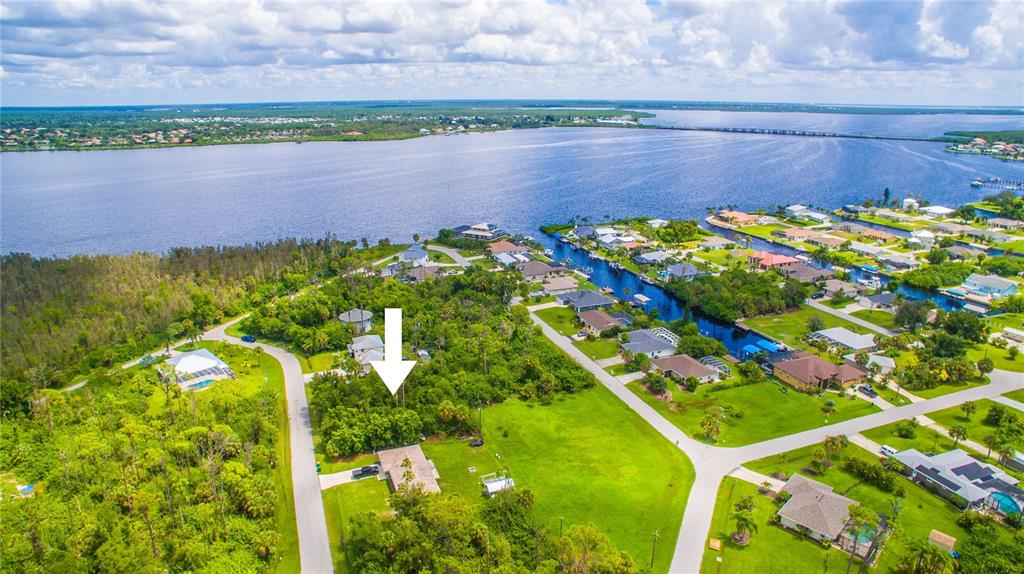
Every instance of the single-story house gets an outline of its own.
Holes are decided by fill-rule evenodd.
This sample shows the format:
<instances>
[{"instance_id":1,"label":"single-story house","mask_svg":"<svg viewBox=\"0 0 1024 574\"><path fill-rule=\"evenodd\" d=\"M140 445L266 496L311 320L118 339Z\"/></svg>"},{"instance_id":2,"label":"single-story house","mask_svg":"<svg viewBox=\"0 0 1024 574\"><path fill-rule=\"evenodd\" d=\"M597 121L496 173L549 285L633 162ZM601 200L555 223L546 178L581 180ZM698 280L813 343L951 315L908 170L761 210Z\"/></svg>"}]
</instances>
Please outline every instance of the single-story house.
<instances>
[{"instance_id":1,"label":"single-story house","mask_svg":"<svg viewBox=\"0 0 1024 574\"><path fill-rule=\"evenodd\" d=\"M921 212L934 217L944 217L954 212L954 209L939 205L930 205L919 209Z\"/></svg>"},{"instance_id":2,"label":"single-story house","mask_svg":"<svg viewBox=\"0 0 1024 574\"><path fill-rule=\"evenodd\" d=\"M1002 243L1012 241L1014 236L1004 233L987 229L981 230L973 228L966 232L966 235L972 238L993 243Z\"/></svg>"},{"instance_id":3,"label":"single-story house","mask_svg":"<svg viewBox=\"0 0 1024 574\"><path fill-rule=\"evenodd\" d=\"M945 249L949 254L951 259L958 260L975 260L979 257L987 253L983 250L962 245L953 245Z\"/></svg>"},{"instance_id":4,"label":"single-story house","mask_svg":"<svg viewBox=\"0 0 1024 574\"><path fill-rule=\"evenodd\" d=\"M227 378L233 379L235 375L230 367L208 349L201 348L196 350L185 352L164 361L165 365L157 369L164 381L174 382L184 389L194 388L198 389L205 388L210 381Z\"/></svg>"},{"instance_id":5,"label":"single-story house","mask_svg":"<svg viewBox=\"0 0 1024 574\"><path fill-rule=\"evenodd\" d=\"M533 260L525 262L521 262L516 265L516 269L529 281L544 279L555 274L556 270L546 263L541 261Z\"/></svg>"},{"instance_id":6,"label":"single-story house","mask_svg":"<svg viewBox=\"0 0 1024 574\"><path fill-rule=\"evenodd\" d=\"M369 331L372 327L372 321L373 313L369 311L356 308L340 314L338 318L344 324L353 326L356 333L361 334Z\"/></svg>"},{"instance_id":7,"label":"single-story house","mask_svg":"<svg viewBox=\"0 0 1024 574\"><path fill-rule=\"evenodd\" d=\"M783 273L788 276L792 277L799 281L806 283L814 282L820 279L834 277L835 272L830 270L820 268L803 262L799 262L788 266L783 269Z\"/></svg>"},{"instance_id":8,"label":"single-story house","mask_svg":"<svg viewBox=\"0 0 1024 574\"><path fill-rule=\"evenodd\" d=\"M862 291L862 287L839 279L832 278L825 281L823 288L823 290L826 296L832 297L841 293L848 296L854 296Z\"/></svg>"},{"instance_id":9,"label":"single-story house","mask_svg":"<svg viewBox=\"0 0 1024 574\"><path fill-rule=\"evenodd\" d=\"M859 369L849 364L836 365L809 353L799 353L796 357L773 363L773 373L776 378L798 389L808 391L816 391L826 389L832 386L848 387L861 382L865 378L865 373Z\"/></svg>"},{"instance_id":10,"label":"single-story house","mask_svg":"<svg viewBox=\"0 0 1024 574\"><path fill-rule=\"evenodd\" d=\"M690 356L685 354L678 354L655 358L652 362L656 368L667 375L680 380L684 380L690 377L694 377L702 384L714 382L719 378L719 372L701 363L697 360Z\"/></svg>"},{"instance_id":11,"label":"single-story house","mask_svg":"<svg viewBox=\"0 0 1024 574\"><path fill-rule=\"evenodd\" d=\"M617 320L623 327L628 328L632 327L633 321L633 316L626 312L622 311L608 313L609 315Z\"/></svg>"},{"instance_id":12,"label":"single-story house","mask_svg":"<svg viewBox=\"0 0 1024 574\"><path fill-rule=\"evenodd\" d=\"M809 245L818 247L837 248L844 244L847 240L827 235L820 235L808 238L805 242Z\"/></svg>"},{"instance_id":13,"label":"single-story house","mask_svg":"<svg viewBox=\"0 0 1024 574\"><path fill-rule=\"evenodd\" d=\"M496 224L483 222L471 225L465 225L454 228L454 231L464 238L488 241L492 241L508 234Z\"/></svg>"},{"instance_id":14,"label":"single-story house","mask_svg":"<svg viewBox=\"0 0 1024 574\"><path fill-rule=\"evenodd\" d=\"M883 208L875 211L875 215L876 215L880 218L888 220L893 221L901 222L910 220L910 217L904 214L893 211L892 210Z\"/></svg>"},{"instance_id":15,"label":"single-story house","mask_svg":"<svg viewBox=\"0 0 1024 574\"><path fill-rule=\"evenodd\" d=\"M890 372L896 368L896 363L893 358L878 354L870 353L868 356L868 364L874 364L878 366L882 375ZM856 353L850 353L844 356L844 358L852 363L856 361Z\"/></svg>"},{"instance_id":16,"label":"single-story house","mask_svg":"<svg viewBox=\"0 0 1024 574\"><path fill-rule=\"evenodd\" d=\"M658 218L654 218L647 221L647 224L651 227L655 229L659 229L671 223L667 220Z\"/></svg>"},{"instance_id":17,"label":"single-story house","mask_svg":"<svg viewBox=\"0 0 1024 574\"><path fill-rule=\"evenodd\" d=\"M873 213L876 209L869 207L865 207L860 205L852 204L846 204L841 208L844 212L852 214L856 214Z\"/></svg>"},{"instance_id":18,"label":"single-story house","mask_svg":"<svg viewBox=\"0 0 1024 574\"><path fill-rule=\"evenodd\" d=\"M678 337L668 329L659 328L630 331L624 335L628 342L623 343L622 347L635 355L642 353L653 359L670 355L674 353L678 342Z\"/></svg>"},{"instance_id":19,"label":"single-story house","mask_svg":"<svg viewBox=\"0 0 1024 574\"><path fill-rule=\"evenodd\" d=\"M355 337L352 342L347 348L351 355L362 367L363 373L368 373L371 369L371 362L384 360L384 345L383 341L379 335L373 334Z\"/></svg>"},{"instance_id":20,"label":"single-story house","mask_svg":"<svg viewBox=\"0 0 1024 574\"><path fill-rule=\"evenodd\" d=\"M914 198L904 198L902 201L902 208L906 211L914 211L918 210L920 205L918 200Z\"/></svg>"},{"instance_id":21,"label":"single-story house","mask_svg":"<svg viewBox=\"0 0 1024 574\"><path fill-rule=\"evenodd\" d=\"M863 296L858 299L858 304L868 309L892 310L896 305L897 298L895 293L884 291L873 295Z\"/></svg>"},{"instance_id":22,"label":"single-story house","mask_svg":"<svg viewBox=\"0 0 1024 574\"><path fill-rule=\"evenodd\" d=\"M774 236L793 241L799 241L820 235L822 232L809 229L796 227L790 227L786 228L772 230L771 234Z\"/></svg>"},{"instance_id":23,"label":"single-story house","mask_svg":"<svg viewBox=\"0 0 1024 574\"><path fill-rule=\"evenodd\" d=\"M894 234L883 231L870 228L864 227L862 231L858 232L858 234L865 238L883 242L887 242L892 240L896 237Z\"/></svg>"},{"instance_id":24,"label":"single-story house","mask_svg":"<svg viewBox=\"0 0 1024 574\"><path fill-rule=\"evenodd\" d=\"M987 223L995 227L1008 230L1017 230L1024 229L1024 222L1002 217L996 217L988 220Z\"/></svg>"},{"instance_id":25,"label":"single-story house","mask_svg":"<svg viewBox=\"0 0 1024 574\"><path fill-rule=\"evenodd\" d=\"M584 311L609 307L614 303L614 300L598 292L591 290L581 290L560 294L555 296L561 304L571 307L579 313Z\"/></svg>"},{"instance_id":26,"label":"single-story house","mask_svg":"<svg viewBox=\"0 0 1024 574\"><path fill-rule=\"evenodd\" d=\"M817 331L808 335L808 339L815 340L815 339L827 341L830 346L853 351L863 351L875 348L875 338L873 334L858 334L844 327L834 327Z\"/></svg>"},{"instance_id":27,"label":"single-story house","mask_svg":"<svg viewBox=\"0 0 1024 574\"><path fill-rule=\"evenodd\" d=\"M964 288L976 293L987 295L997 298L1015 294L1017 290L1017 286L1014 282L995 275L985 275L973 273L961 284Z\"/></svg>"},{"instance_id":28,"label":"single-story house","mask_svg":"<svg viewBox=\"0 0 1024 574\"><path fill-rule=\"evenodd\" d=\"M491 254L503 253L518 254L525 254L529 252L529 248L518 245L505 240L500 240L489 244L487 248Z\"/></svg>"},{"instance_id":29,"label":"single-story house","mask_svg":"<svg viewBox=\"0 0 1024 574\"><path fill-rule=\"evenodd\" d=\"M578 286L578 281L574 278L570 276L555 276L546 278L542 285L544 293L548 295L557 295L566 293L577 290Z\"/></svg>"},{"instance_id":30,"label":"single-story house","mask_svg":"<svg viewBox=\"0 0 1024 574\"><path fill-rule=\"evenodd\" d=\"M833 227L833 229L839 231L843 231L854 234L863 235L868 228L865 226L857 223L846 221L839 221Z\"/></svg>"},{"instance_id":31,"label":"single-story house","mask_svg":"<svg viewBox=\"0 0 1024 574\"><path fill-rule=\"evenodd\" d=\"M396 491L406 483L413 487L420 487L425 493L436 493L442 491L437 481L439 476L433 463L427 459L419 444L384 450L378 452L380 468L386 477L392 490ZM408 460L409 464L404 463Z\"/></svg>"},{"instance_id":32,"label":"single-story house","mask_svg":"<svg viewBox=\"0 0 1024 574\"><path fill-rule=\"evenodd\" d=\"M855 253L867 256L876 256L883 252L882 248L877 246L858 242L850 242L849 250Z\"/></svg>"},{"instance_id":33,"label":"single-story house","mask_svg":"<svg viewBox=\"0 0 1024 574\"><path fill-rule=\"evenodd\" d=\"M909 243L918 243L924 247L928 247L934 244L936 237L933 232L925 229L911 231Z\"/></svg>"},{"instance_id":34,"label":"single-story house","mask_svg":"<svg viewBox=\"0 0 1024 574\"><path fill-rule=\"evenodd\" d=\"M956 449L930 456L913 449L897 452L894 458L902 464L904 474L919 484L963 508L989 508L1003 515L1020 512L1024 507L1024 491L1017 487L1017 480L997 467L979 461L960 449Z\"/></svg>"},{"instance_id":35,"label":"single-story house","mask_svg":"<svg viewBox=\"0 0 1024 574\"><path fill-rule=\"evenodd\" d=\"M721 236L714 235L714 236L707 237L701 240L700 245L701 249L721 249L733 244L733 242Z\"/></svg>"},{"instance_id":36,"label":"single-story house","mask_svg":"<svg viewBox=\"0 0 1024 574\"><path fill-rule=\"evenodd\" d=\"M931 229L940 234L947 235L961 235L976 228L966 225L949 222L941 222L931 227Z\"/></svg>"},{"instance_id":37,"label":"single-story house","mask_svg":"<svg viewBox=\"0 0 1024 574\"><path fill-rule=\"evenodd\" d=\"M782 269L800 262L796 258L785 255L766 252L758 252L748 255L748 265L764 270L771 269Z\"/></svg>"},{"instance_id":38,"label":"single-story house","mask_svg":"<svg viewBox=\"0 0 1024 574\"><path fill-rule=\"evenodd\" d=\"M609 329L622 326L618 320L613 317L606 312L600 309L595 309L578 313L581 320L591 332L598 334Z\"/></svg>"},{"instance_id":39,"label":"single-story house","mask_svg":"<svg viewBox=\"0 0 1024 574\"><path fill-rule=\"evenodd\" d=\"M668 275L674 278L681 278L688 281L694 278L705 274L706 273L692 263L684 262L683 263L673 264L667 267Z\"/></svg>"},{"instance_id":40,"label":"single-story house","mask_svg":"<svg viewBox=\"0 0 1024 574\"><path fill-rule=\"evenodd\" d=\"M415 266L425 265L429 260L429 255L426 249L421 245L417 243L412 245L398 255L399 262L406 263L410 263Z\"/></svg>"},{"instance_id":41,"label":"single-story house","mask_svg":"<svg viewBox=\"0 0 1024 574\"><path fill-rule=\"evenodd\" d=\"M428 279L443 277L444 273L443 269L437 265L427 265L414 268L403 275L402 280L407 283L418 283Z\"/></svg>"},{"instance_id":42,"label":"single-story house","mask_svg":"<svg viewBox=\"0 0 1024 574\"><path fill-rule=\"evenodd\" d=\"M671 254L662 250L648 252L639 254L634 257L635 261L642 264L659 264L664 262L673 257Z\"/></svg>"},{"instance_id":43,"label":"single-story house","mask_svg":"<svg viewBox=\"0 0 1024 574\"><path fill-rule=\"evenodd\" d=\"M571 233L576 236L582 238L590 238L596 235L595 229L593 226L585 225L579 225L574 227Z\"/></svg>"},{"instance_id":44,"label":"single-story house","mask_svg":"<svg viewBox=\"0 0 1024 574\"><path fill-rule=\"evenodd\" d=\"M845 533L850 516L849 507L860 504L856 501L835 493L832 487L795 473L780 490L789 494L790 498L777 513L781 526L790 530L802 533L819 542L835 542Z\"/></svg>"},{"instance_id":45,"label":"single-story house","mask_svg":"<svg viewBox=\"0 0 1024 574\"><path fill-rule=\"evenodd\" d=\"M921 263L916 259L912 257L900 254L890 254L884 253L878 256L878 261L890 269L895 270L915 269L920 267Z\"/></svg>"},{"instance_id":46,"label":"single-story house","mask_svg":"<svg viewBox=\"0 0 1024 574\"><path fill-rule=\"evenodd\" d=\"M739 211L731 210L724 210L717 213L717 218L725 222L735 226L744 226L757 224L758 216Z\"/></svg>"}]
</instances>

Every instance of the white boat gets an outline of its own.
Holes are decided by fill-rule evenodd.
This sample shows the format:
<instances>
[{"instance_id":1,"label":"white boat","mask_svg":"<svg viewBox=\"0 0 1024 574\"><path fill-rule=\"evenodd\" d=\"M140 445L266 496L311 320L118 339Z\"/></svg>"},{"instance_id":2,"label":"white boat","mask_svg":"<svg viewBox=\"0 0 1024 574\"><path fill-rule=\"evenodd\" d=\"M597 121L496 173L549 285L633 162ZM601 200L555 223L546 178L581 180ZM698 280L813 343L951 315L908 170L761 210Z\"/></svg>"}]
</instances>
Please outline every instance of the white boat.
<instances>
[{"instance_id":1,"label":"white boat","mask_svg":"<svg viewBox=\"0 0 1024 574\"><path fill-rule=\"evenodd\" d=\"M553 252L551 249L544 249L543 252L544 255L548 257L552 257L554 253Z\"/></svg>"},{"instance_id":2,"label":"white boat","mask_svg":"<svg viewBox=\"0 0 1024 574\"><path fill-rule=\"evenodd\" d=\"M645 305L649 303L652 299L641 294L634 294L633 297L634 301L641 305Z\"/></svg>"}]
</instances>

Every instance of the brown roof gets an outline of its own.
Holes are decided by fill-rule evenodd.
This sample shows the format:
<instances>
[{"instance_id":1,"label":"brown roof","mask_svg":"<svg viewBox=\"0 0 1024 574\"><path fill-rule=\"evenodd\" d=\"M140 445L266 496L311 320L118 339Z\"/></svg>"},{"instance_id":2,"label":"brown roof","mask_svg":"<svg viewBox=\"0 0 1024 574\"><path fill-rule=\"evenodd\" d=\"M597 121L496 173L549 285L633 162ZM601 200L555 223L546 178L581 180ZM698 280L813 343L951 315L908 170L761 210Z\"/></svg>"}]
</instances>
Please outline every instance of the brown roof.
<instances>
[{"instance_id":1,"label":"brown roof","mask_svg":"<svg viewBox=\"0 0 1024 574\"><path fill-rule=\"evenodd\" d=\"M833 277L836 272L815 267L805 263L800 262L784 267L783 273L796 279L803 282L812 282L824 277Z\"/></svg>"},{"instance_id":2,"label":"brown roof","mask_svg":"<svg viewBox=\"0 0 1024 574\"><path fill-rule=\"evenodd\" d=\"M814 355L809 355L798 358L774 363L774 367L804 383L817 385L825 381L835 380L841 384L864 376L863 372L849 365L843 365L837 366Z\"/></svg>"},{"instance_id":3,"label":"brown roof","mask_svg":"<svg viewBox=\"0 0 1024 574\"><path fill-rule=\"evenodd\" d=\"M716 374L716 371L700 363L689 355L684 354L680 354L654 359L651 362L659 369L666 372L671 372L681 378L693 377L700 378Z\"/></svg>"},{"instance_id":4,"label":"brown roof","mask_svg":"<svg viewBox=\"0 0 1024 574\"><path fill-rule=\"evenodd\" d=\"M379 451L378 455L382 472L386 473L393 489L397 490L401 485L407 482L406 472L410 472L411 476L408 481L414 486L421 486L425 492L441 492L434 473L434 467L428 461L419 444ZM407 469L401 466L406 459L410 461L411 467Z\"/></svg>"},{"instance_id":5,"label":"brown roof","mask_svg":"<svg viewBox=\"0 0 1024 574\"><path fill-rule=\"evenodd\" d=\"M516 267L526 278L541 277L553 272L553 268L549 265L540 261L533 260L526 262L517 264Z\"/></svg>"},{"instance_id":6,"label":"brown roof","mask_svg":"<svg viewBox=\"0 0 1024 574\"><path fill-rule=\"evenodd\" d=\"M432 265L433 266L422 266L414 268L407 273L407 276L417 281L421 281L427 279L441 276L443 273L440 267Z\"/></svg>"},{"instance_id":7,"label":"brown roof","mask_svg":"<svg viewBox=\"0 0 1024 574\"><path fill-rule=\"evenodd\" d=\"M529 249L504 240L497 241L488 245L488 249L491 253L512 252L512 253L519 252L524 252Z\"/></svg>"},{"instance_id":8,"label":"brown roof","mask_svg":"<svg viewBox=\"0 0 1024 574\"><path fill-rule=\"evenodd\" d=\"M861 235L865 237L887 241L893 239L895 235L884 231L867 228L860 232Z\"/></svg>"},{"instance_id":9,"label":"brown roof","mask_svg":"<svg viewBox=\"0 0 1024 574\"><path fill-rule=\"evenodd\" d=\"M849 518L849 506L859 504L853 500L833 492L831 487L795 473L781 490L793 495L779 511L778 515L786 518L799 525L804 526L815 532L825 535L834 540L844 529Z\"/></svg>"},{"instance_id":10,"label":"brown roof","mask_svg":"<svg viewBox=\"0 0 1024 574\"><path fill-rule=\"evenodd\" d=\"M602 331L621 325L616 319L604 311L599 309L586 311L579 314L580 319L588 326L597 331Z\"/></svg>"},{"instance_id":11,"label":"brown roof","mask_svg":"<svg viewBox=\"0 0 1024 574\"><path fill-rule=\"evenodd\" d=\"M787 228L780 230L778 234L787 238L804 238L816 236L822 234L818 231L795 227L793 228Z\"/></svg>"},{"instance_id":12,"label":"brown roof","mask_svg":"<svg viewBox=\"0 0 1024 574\"><path fill-rule=\"evenodd\" d=\"M553 277L546 279L543 284L543 288L548 291L557 291L577 288L578 282L575 278L567 276L561 277Z\"/></svg>"}]
</instances>

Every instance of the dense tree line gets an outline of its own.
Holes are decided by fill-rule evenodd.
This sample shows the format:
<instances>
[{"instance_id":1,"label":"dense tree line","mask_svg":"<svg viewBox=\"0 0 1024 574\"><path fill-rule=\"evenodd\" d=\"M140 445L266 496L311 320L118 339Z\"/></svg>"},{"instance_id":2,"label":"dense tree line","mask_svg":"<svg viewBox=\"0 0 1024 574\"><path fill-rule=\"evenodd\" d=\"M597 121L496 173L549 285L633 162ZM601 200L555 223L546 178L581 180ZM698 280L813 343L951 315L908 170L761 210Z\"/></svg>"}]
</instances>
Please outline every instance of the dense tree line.
<instances>
[{"instance_id":1,"label":"dense tree line","mask_svg":"<svg viewBox=\"0 0 1024 574\"><path fill-rule=\"evenodd\" d=\"M999 214L1004 217L1021 221L1024 221L1024 197L1020 197L1009 191L1003 191L999 193L985 197L984 200L989 203L999 207Z\"/></svg>"},{"instance_id":2,"label":"dense tree line","mask_svg":"<svg viewBox=\"0 0 1024 574\"><path fill-rule=\"evenodd\" d=\"M902 282L916 288L932 290L936 290L942 287L948 287L961 284L974 270L973 266L967 263L959 262L946 262L934 265L930 265L909 271L901 276Z\"/></svg>"},{"instance_id":3,"label":"dense tree line","mask_svg":"<svg viewBox=\"0 0 1024 574\"><path fill-rule=\"evenodd\" d=\"M24 398L30 388L63 386L77 374L125 361L184 337L218 321L292 291L316 279L348 270L373 251L354 251L355 243L328 238L314 241L280 240L275 242L231 247L176 248L162 255L150 254L79 256L67 258L35 258L21 253L0 257L2 281L2 398L5 408L24 408Z\"/></svg>"},{"instance_id":4,"label":"dense tree line","mask_svg":"<svg viewBox=\"0 0 1024 574\"><path fill-rule=\"evenodd\" d=\"M676 280L669 283L666 288L689 307L695 307L712 316L728 321L734 321L740 318L777 313L799 305L807 296L808 287L793 278L784 278L774 271L758 273L741 269L733 269L716 276L700 276L690 281Z\"/></svg>"},{"instance_id":5,"label":"dense tree line","mask_svg":"<svg viewBox=\"0 0 1024 574\"><path fill-rule=\"evenodd\" d=\"M446 494L426 495L404 489L390 499L395 515L382 518L372 515L354 518L352 532L345 546L353 571L377 573L438 572L463 573L525 574L529 572L553 574L633 574L641 571L628 554L618 550L607 537L590 525L571 525L559 534L543 527L533 513L534 497L529 490L522 489L501 493L479 505L470 504L461 497Z\"/></svg>"},{"instance_id":6,"label":"dense tree line","mask_svg":"<svg viewBox=\"0 0 1024 574\"><path fill-rule=\"evenodd\" d=\"M431 358L420 362L410 375L396 401L374 372L364 375L351 358L341 361L347 375L322 375L310 383L311 405L324 446L330 456L345 456L414 441L422 434L459 434L471 431L474 425L471 409L517 396L530 400L547 400L556 392L573 392L593 385L592 377L553 346L537 329L522 306L507 307L512 296L521 288L516 276L471 269L464 274L410 285L375 277L348 277L310 293L258 309L242 324L247 331L295 344L308 350L344 350L354 333L336 319L339 313L357 307L375 312L374 333L382 333L383 310L388 307L403 308L403 340L412 348L428 352ZM311 340L318 341L312 349L306 342Z\"/></svg>"},{"instance_id":7,"label":"dense tree line","mask_svg":"<svg viewBox=\"0 0 1024 574\"><path fill-rule=\"evenodd\" d=\"M275 394L263 390L243 399L215 385L200 395L179 392L175 385L164 385L152 370L118 371L97 376L85 388L68 393L47 389L33 391L31 412L7 415L0 438L0 469L36 486L34 497L3 500L0 572L89 572L112 573L163 572L252 572L265 570L279 540L275 517L277 498L274 482L278 416L282 416Z\"/></svg>"}]
</instances>

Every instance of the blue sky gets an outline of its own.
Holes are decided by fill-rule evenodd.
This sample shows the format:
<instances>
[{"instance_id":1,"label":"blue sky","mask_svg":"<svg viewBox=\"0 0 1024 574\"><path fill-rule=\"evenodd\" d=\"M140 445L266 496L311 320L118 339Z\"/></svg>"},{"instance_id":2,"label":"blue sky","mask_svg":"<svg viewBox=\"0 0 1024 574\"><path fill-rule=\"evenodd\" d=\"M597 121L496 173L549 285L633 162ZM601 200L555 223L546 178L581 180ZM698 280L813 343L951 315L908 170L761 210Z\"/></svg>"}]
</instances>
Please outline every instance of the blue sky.
<instances>
[{"instance_id":1,"label":"blue sky","mask_svg":"<svg viewBox=\"0 0 1024 574\"><path fill-rule=\"evenodd\" d=\"M307 100L480 98L564 98L763 101L946 105L1024 105L1024 1L964 2L649 2L624 0L613 2L286 2L4 1L0 6L0 101L5 105L95 105Z\"/></svg>"}]
</instances>

